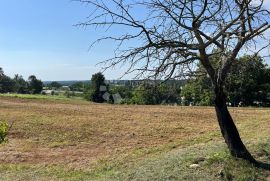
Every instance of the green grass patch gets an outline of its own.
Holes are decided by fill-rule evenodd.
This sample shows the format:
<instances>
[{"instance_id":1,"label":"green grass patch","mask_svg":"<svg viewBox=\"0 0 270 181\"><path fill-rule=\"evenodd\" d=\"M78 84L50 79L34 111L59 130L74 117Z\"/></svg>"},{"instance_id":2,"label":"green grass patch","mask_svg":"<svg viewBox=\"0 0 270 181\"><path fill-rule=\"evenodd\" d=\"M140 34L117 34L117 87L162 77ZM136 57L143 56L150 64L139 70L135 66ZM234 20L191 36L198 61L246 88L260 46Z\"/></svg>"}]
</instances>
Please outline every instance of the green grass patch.
<instances>
[{"instance_id":1,"label":"green grass patch","mask_svg":"<svg viewBox=\"0 0 270 181\"><path fill-rule=\"evenodd\" d=\"M25 99L36 99L53 100L83 100L83 98L81 97L74 96L69 97L69 98L63 95L49 95L33 94L0 94L0 96L5 97L11 97Z\"/></svg>"},{"instance_id":2,"label":"green grass patch","mask_svg":"<svg viewBox=\"0 0 270 181\"><path fill-rule=\"evenodd\" d=\"M152 155L138 162L134 162L130 164L119 165L117 170L116 167L111 167L110 171L103 170L94 178L97 180L197 180L207 181L220 180L231 180L244 181L265 180L270 179L270 171L265 170L255 167L251 164L243 160L232 158L227 150L226 144L210 142L212 143L201 144L188 147L184 149L176 149L166 153ZM199 165L197 168L191 168L190 166L195 163ZM260 150L260 144L256 144L256 150ZM262 143L268 145L268 143Z\"/></svg>"},{"instance_id":3,"label":"green grass patch","mask_svg":"<svg viewBox=\"0 0 270 181\"><path fill-rule=\"evenodd\" d=\"M70 181L92 180L93 180L93 176L91 172L84 171L80 170L68 169L58 166L38 166L19 164L0 164L0 180L3 181L13 181L26 180L28 181L45 180Z\"/></svg>"},{"instance_id":4,"label":"green grass patch","mask_svg":"<svg viewBox=\"0 0 270 181\"><path fill-rule=\"evenodd\" d=\"M8 128L9 130L8 124L5 122L0 120L0 144L6 141L6 137L8 133Z\"/></svg>"}]
</instances>

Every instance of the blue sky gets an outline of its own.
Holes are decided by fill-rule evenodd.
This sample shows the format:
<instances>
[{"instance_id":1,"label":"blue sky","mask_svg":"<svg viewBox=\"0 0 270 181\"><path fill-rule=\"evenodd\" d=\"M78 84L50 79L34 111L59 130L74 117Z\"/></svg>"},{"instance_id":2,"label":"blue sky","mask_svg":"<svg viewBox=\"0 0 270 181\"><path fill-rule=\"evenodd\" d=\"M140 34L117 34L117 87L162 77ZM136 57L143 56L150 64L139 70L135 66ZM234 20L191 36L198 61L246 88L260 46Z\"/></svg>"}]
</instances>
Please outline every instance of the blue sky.
<instances>
[{"instance_id":1,"label":"blue sky","mask_svg":"<svg viewBox=\"0 0 270 181\"><path fill-rule=\"evenodd\" d=\"M96 65L99 61L109 57L111 48L110 43L100 45L89 51L89 45L99 36L99 32L93 30L80 28L72 25L84 20L89 14L89 8L77 2L73 2L68 0L0 0L0 65L4 70L7 75L12 76L16 73L23 75L26 79L31 73L44 80L81 80L90 79L92 74L102 69ZM110 70L104 74L111 79L116 79L120 77L120 70Z\"/></svg>"},{"instance_id":2,"label":"blue sky","mask_svg":"<svg viewBox=\"0 0 270 181\"><path fill-rule=\"evenodd\" d=\"M102 36L99 31L92 29L83 29L72 25L84 20L90 13L89 7L70 0L0 0L0 67L2 67L7 75L12 76L17 73L22 75L26 78L32 74L43 80L83 80L90 79L91 75L101 70L101 67L95 65L99 62L111 56L113 44L109 42L97 46L89 51L89 45L98 37ZM116 79L120 77L124 71L120 69L110 70L105 72L105 76L109 79ZM270 7L270 0L266 0L268 7ZM129 79L133 76L126 76L125 79Z\"/></svg>"}]
</instances>

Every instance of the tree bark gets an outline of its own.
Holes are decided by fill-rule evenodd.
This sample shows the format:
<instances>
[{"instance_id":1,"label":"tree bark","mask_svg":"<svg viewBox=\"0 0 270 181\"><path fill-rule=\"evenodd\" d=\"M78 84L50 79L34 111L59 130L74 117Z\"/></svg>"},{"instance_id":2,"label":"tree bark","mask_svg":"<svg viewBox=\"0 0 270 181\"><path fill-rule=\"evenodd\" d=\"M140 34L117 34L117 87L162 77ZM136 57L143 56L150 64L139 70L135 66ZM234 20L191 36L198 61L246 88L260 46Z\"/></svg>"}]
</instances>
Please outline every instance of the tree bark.
<instances>
[{"instance_id":1,"label":"tree bark","mask_svg":"<svg viewBox=\"0 0 270 181\"><path fill-rule=\"evenodd\" d=\"M249 152L243 143L241 139L238 131L230 114L227 107L226 102L226 96L222 87L221 89L220 87L215 89L215 108L218 121L221 131L227 145L232 156L250 161L252 163L257 163L256 161Z\"/></svg>"}]
</instances>

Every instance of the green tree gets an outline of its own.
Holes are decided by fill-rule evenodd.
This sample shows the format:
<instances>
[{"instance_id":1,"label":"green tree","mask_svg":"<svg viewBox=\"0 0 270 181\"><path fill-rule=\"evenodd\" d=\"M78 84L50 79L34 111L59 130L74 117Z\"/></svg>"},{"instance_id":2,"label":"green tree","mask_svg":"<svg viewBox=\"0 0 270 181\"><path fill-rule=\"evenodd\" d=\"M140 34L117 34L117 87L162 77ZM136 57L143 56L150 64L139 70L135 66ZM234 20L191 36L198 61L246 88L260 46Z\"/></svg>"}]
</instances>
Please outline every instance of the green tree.
<instances>
[{"instance_id":1,"label":"green tree","mask_svg":"<svg viewBox=\"0 0 270 181\"><path fill-rule=\"evenodd\" d=\"M5 75L3 70L4 69L0 68L0 93L4 93L13 92L14 90L14 84L15 84L13 80L9 77Z\"/></svg>"},{"instance_id":2,"label":"green tree","mask_svg":"<svg viewBox=\"0 0 270 181\"><path fill-rule=\"evenodd\" d=\"M236 106L241 102L242 105L249 106L255 105L256 102L261 104L266 105L267 99L267 95L270 91L269 87L270 83L269 69L261 57L257 56L246 55L239 58L237 62L235 62L230 73L226 82L226 91L228 96L228 100L232 105Z\"/></svg>"},{"instance_id":3,"label":"green tree","mask_svg":"<svg viewBox=\"0 0 270 181\"><path fill-rule=\"evenodd\" d=\"M42 81L37 79L36 76L32 75L30 76L29 76L28 80L29 86L28 88L30 93L33 94L40 94L43 88L43 84Z\"/></svg>"},{"instance_id":4,"label":"green tree","mask_svg":"<svg viewBox=\"0 0 270 181\"><path fill-rule=\"evenodd\" d=\"M163 104L173 104L177 103L178 105L180 102L180 96L179 98L180 90L180 85L178 88L177 84L169 84L163 83L159 85L158 88L160 102Z\"/></svg>"},{"instance_id":5,"label":"green tree","mask_svg":"<svg viewBox=\"0 0 270 181\"><path fill-rule=\"evenodd\" d=\"M58 89L62 87L62 86L63 85L58 82L54 81L50 83L49 87L52 88Z\"/></svg>"},{"instance_id":6,"label":"green tree","mask_svg":"<svg viewBox=\"0 0 270 181\"><path fill-rule=\"evenodd\" d=\"M87 94L87 98L94 102L101 103L103 103L105 101L103 97L104 93L107 91L107 87L105 83L105 77L100 71L99 73L93 74L91 80L91 84L90 89Z\"/></svg>"},{"instance_id":7,"label":"green tree","mask_svg":"<svg viewBox=\"0 0 270 181\"><path fill-rule=\"evenodd\" d=\"M171 85L155 83L148 83L146 82L142 84L134 89L133 93L132 102L136 104L143 104L150 105L163 104L178 103L180 98L179 97L179 90L173 86Z\"/></svg>"},{"instance_id":8,"label":"green tree","mask_svg":"<svg viewBox=\"0 0 270 181\"><path fill-rule=\"evenodd\" d=\"M24 94L28 93L28 84L23 78L21 75L16 74L13 79L15 83L14 88L14 92L22 94Z\"/></svg>"},{"instance_id":9,"label":"green tree","mask_svg":"<svg viewBox=\"0 0 270 181\"><path fill-rule=\"evenodd\" d=\"M0 77L4 75L4 72L1 66L0 68Z\"/></svg>"},{"instance_id":10,"label":"green tree","mask_svg":"<svg viewBox=\"0 0 270 181\"><path fill-rule=\"evenodd\" d=\"M160 99L160 95L157 86L146 83L144 83L134 89L133 94L132 102L136 104L145 105L152 105L159 104L161 103Z\"/></svg>"},{"instance_id":11,"label":"green tree","mask_svg":"<svg viewBox=\"0 0 270 181\"><path fill-rule=\"evenodd\" d=\"M3 75L5 76L0 77L0 93L4 93L13 92L14 90L14 82L10 77Z\"/></svg>"},{"instance_id":12,"label":"green tree","mask_svg":"<svg viewBox=\"0 0 270 181\"><path fill-rule=\"evenodd\" d=\"M213 105L213 92L211 88L212 86L210 79L199 77L199 78L188 80L186 85L184 86L183 87L181 91L182 103L184 105L188 105L205 106Z\"/></svg>"},{"instance_id":13,"label":"green tree","mask_svg":"<svg viewBox=\"0 0 270 181\"><path fill-rule=\"evenodd\" d=\"M70 88L72 91L77 91L84 92L87 87L89 87L89 83L79 82L76 83L71 85Z\"/></svg>"},{"instance_id":14,"label":"green tree","mask_svg":"<svg viewBox=\"0 0 270 181\"><path fill-rule=\"evenodd\" d=\"M133 91L131 86L127 85L113 85L115 86L110 86L110 93L113 94L118 94L120 95L122 99L122 103L128 103L128 104L132 103L132 91Z\"/></svg>"},{"instance_id":15,"label":"green tree","mask_svg":"<svg viewBox=\"0 0 270 181\"><path fill-rule=\"evenodd\" d=\"M233 106L237 106L241 103L245 106L249 106L256 105L255 102L259 103L263 105L267 105L269 100L267 98L268 94L270 91L269 87L270 87L269 69L265 63L263 62L262 58L258 56L244 55L238 59L234 62L231 70L225 83L226 87L225 92L227 95L227 102ZM214 105L213 99L214 95L213 86L210 79L205 72L200 64L198 65L197 74L194 78L191 78L183 88L180 95L184 98L184 104L188 106L191 102L194 105ZM219 58L216 57L211 60L214 65L217 65Z\"/></svg>"}]
</instances>

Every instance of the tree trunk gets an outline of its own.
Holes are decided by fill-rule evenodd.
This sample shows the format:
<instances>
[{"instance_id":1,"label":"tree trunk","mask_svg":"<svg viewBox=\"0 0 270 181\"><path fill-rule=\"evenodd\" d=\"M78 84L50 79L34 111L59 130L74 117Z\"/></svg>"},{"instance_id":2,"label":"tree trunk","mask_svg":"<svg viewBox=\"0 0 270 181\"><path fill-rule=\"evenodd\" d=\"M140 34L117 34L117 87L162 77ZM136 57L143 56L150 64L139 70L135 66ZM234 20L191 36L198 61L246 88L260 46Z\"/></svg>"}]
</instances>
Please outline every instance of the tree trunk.
<instances>
[{"instance_id":1,"label":"tree trunk","mask_svg":"<svg viewBox=\"0 0 270 181\"><path fill-rule=\"evenodd\" d=\"M232 156L239 158L241 158L249 161L253 163L256 163L256 161L249 152L246 148L241 139L238 131L229 112L227 108L226 101L226 96L224 93L223 88L216 88L215 91L215 108L218 121L221 131L227 145Z\"/></svg>"}]
</instances>

